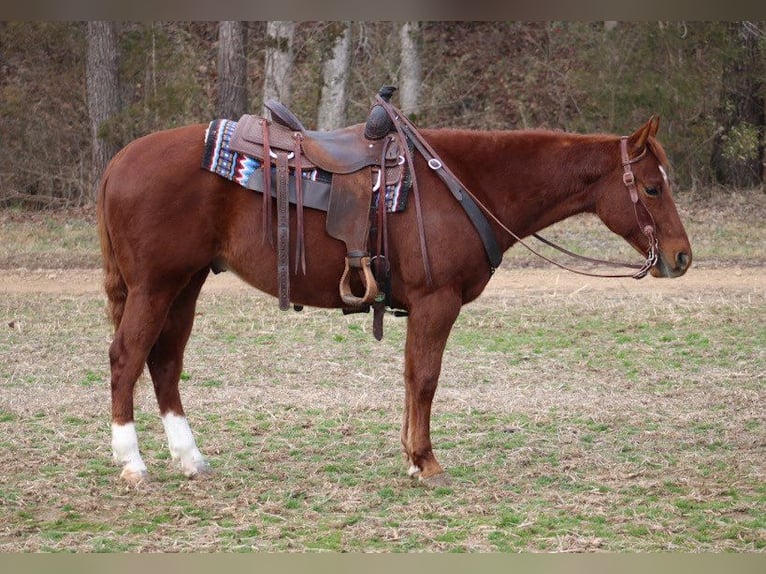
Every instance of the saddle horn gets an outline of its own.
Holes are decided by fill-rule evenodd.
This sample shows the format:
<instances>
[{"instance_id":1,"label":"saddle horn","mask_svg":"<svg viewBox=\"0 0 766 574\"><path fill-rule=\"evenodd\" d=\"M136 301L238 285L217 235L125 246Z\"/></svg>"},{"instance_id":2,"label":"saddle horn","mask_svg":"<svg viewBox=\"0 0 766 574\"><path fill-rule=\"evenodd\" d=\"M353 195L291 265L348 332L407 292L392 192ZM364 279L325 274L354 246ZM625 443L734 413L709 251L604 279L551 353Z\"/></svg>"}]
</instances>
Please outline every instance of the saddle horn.
<instances>
[{"instance_id":1,"label":"saddle horn","mask_svg":"<svg viewBox=\"0 0 766 574\"><path fill-rule=\"evenodd\" d=\"M364 135L367 139L374 140L378 140L386 136L391 131L395 129L392 121L385 109L379 104L375 104L370 111L365 127ZM389 102L392 95L397 88L393 86L387 86L385 85L380 88L378 94L384 101Z\"/></svg>"}]
</instances>

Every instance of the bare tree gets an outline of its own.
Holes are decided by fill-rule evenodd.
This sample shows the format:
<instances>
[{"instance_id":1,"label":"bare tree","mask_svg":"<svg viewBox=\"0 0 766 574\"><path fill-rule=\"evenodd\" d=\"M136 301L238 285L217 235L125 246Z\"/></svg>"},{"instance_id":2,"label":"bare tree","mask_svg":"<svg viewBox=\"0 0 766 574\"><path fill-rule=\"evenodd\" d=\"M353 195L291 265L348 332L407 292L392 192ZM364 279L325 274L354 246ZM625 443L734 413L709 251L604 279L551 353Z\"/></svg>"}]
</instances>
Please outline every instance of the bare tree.
<instances>
[{"instance_id":1,"label":"bare tree","mask_svg":"<svg viewBox=\"0 0 766 574\"><path fill-rule=\"evenodd\" d=\"M86 71L86 91L92 138L92 182L98 182L109 160L120 148L116 137L111 137L106 123L120 112L118 61L118 46L116 24L112 21L89 21L87 29L88 45Z\"/></svg>"},{"instance_id":2,"label":"bare tree","mask_svg":"<svg viewBox=\"0 0 766 574\"><path fill-rule=\"evenodd\" d=\"M218 27L218 93L216 111L219 117L223 118L238 119L247 109L248 104L247 95L247 60L246 55L247 23L239 21L221 21Z\"/></svg>"},{"instance_id":3,"label":"bare tree","mask_svg":"<svg viewBox=\"0 0 766 574\"><path fill-rule=\"evenodd\" d=\"M421 73L421 27L419 22L405 22L400 29L400 48L401 58L399 96L401 110L414 116L418 111L420 100L420 92L422 80Z\"/></svg>"},{"instance_id":4,"label":"bare tree","mask_svg":"<svg viewBox=\"0 0 766 574\"><path fill-rule=\"evenodd\" d=\"M762 50L763 32L750 22L730 22L728 27L729 50L723 63L722 90L718 115L718 130L713 143L712 164L716 180L720 183L739 187L756 187L763 182L764 156L764 140L766 128L765 73Z\"/></svg>"},{"instance_id":5,"label":"bare tree","mask_svg":"<svg viewBox=\"0 0 766 574\"><path fill-rule=\"evenodd\" d=\"M293 62L293 40L295 28L295 23L290 21L269 21L266 30L265 73L263 96L264 103L270 99L276 99L287 105L290 101L291 89L291 81ZM265 107L262 113L267 114Z\"/></svg>"},{"instance_id":6,"label":"bare tree","mask_svg":"<svg viewBox=\"0 0 766 574\"><path fill-rule=\"evenodd\" d=\"M343 22L341 31L335 38L331 56L323 64L323 83L317 121L317 130L328 130L340 127L345 123L346 116L347 89L349 69L351 58L351 27L349 22Z\"/></svg>"}]
</instances>

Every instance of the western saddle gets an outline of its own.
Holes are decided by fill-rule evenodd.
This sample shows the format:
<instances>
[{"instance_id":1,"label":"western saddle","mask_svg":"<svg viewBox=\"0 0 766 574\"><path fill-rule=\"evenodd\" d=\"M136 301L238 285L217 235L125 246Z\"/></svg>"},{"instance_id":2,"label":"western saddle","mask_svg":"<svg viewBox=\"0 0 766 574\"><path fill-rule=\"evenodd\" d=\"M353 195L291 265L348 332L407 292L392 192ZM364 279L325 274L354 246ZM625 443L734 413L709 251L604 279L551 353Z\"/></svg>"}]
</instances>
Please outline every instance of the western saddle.
<instances>
[{"instance_id":1,"label":"western saddle","mask_svg":"<svg viewBox=\"0 0 766 574\"><path fill-rule=\"evenodd\" d=\"M385 259L385 186L400 184L404 176L404 157L402 147L388 114L377 104L373 105L368 122L330 131L307 130L299 119L282 103L272 100L265 104L271 112L273 120L246 114L239 119L231 141L231 150L259 159L261 166L250 178L248 187L264 193L263 226L264 237L274 246L272 197L276 198L276 239L279 309L286 310L290 307L289 232L290 203L296 203L295 274L301 268L306 273L303 216L304 206L322 209L327 212L326 229L329 235L344 242L347 250L344 270L339 285L341 300L352 309L363 309L373 303L378 312L384 304L385 296L380 291L379 282L384 283L388 279L370 269L372 258ZM332 175L328 193L326 184L323 195L319 185L306 176L315 170L320 170ZM377 211L376 229L377 249L375 258L369 252L371 219ZM361 296L354 294L351 287L351 270L357 272L365 292ZM373 191L378 191L378 204L372 207ZM384 87L379 94L389 96L394 92Z\"/></svg>"}]
</instances>

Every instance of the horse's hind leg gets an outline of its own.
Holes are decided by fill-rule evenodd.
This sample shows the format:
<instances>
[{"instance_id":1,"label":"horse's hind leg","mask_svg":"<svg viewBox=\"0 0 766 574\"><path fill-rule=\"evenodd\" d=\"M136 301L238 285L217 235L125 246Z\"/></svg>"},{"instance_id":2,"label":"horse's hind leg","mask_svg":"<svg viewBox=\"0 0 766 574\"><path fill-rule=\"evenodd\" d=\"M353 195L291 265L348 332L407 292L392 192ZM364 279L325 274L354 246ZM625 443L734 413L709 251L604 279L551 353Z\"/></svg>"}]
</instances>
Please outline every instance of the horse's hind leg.
<instances>
[{"instance_id":1,"label":"horse's hind leg","mask_svg":"<svg viewBox=\"0 0 766 574\"><path fill-rule=\"evenodd\" d=\"M178 461L185 475L191 478L207 472L210 468L198 449L184 413L179 391L179 382L183 365L183 353L192 329L196 303L201 288L208 274L208 269L204 269L195 275L174 301L158 339L150 351L147 363L152 379L172 459Z\"/></svg>"},{"instance_id":2,"label":"horse's hind leg","mask_svg":"<svg viewBox=\"0 0 766 574\"><path fill-rule=\"evenodd\" d=\"M134 410L133 393L136 382L142 372L149 352L161 331L171 304L175 296L175 291L151 292L135 288L128 293L122 318L109 350L111 373L112 417L112 450L115 461L122 466L121 477L131 484L137 484L147 478L147 469L139 453L134 422Z\"/></svg>"}]
</instances>

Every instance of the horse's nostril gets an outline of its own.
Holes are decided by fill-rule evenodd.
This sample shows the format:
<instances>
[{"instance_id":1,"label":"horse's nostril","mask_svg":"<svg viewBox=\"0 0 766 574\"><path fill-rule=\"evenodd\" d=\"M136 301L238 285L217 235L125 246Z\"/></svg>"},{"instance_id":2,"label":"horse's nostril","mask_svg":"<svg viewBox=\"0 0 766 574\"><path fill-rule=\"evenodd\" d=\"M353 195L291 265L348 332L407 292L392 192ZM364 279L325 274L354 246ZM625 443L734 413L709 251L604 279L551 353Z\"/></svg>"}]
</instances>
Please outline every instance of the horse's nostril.
<instances>
[{"instance_id":1,"label":"horse's nostril","mask_svg":"<svg viewBox=\"0 0 766 574\"><path fill-rule=\"evenodd\" d=\"M688 254L684 252L679 252L676 257L676 264L679 269L686 269L690 261L690 258Z\"/></svg>"}]
</instances>

